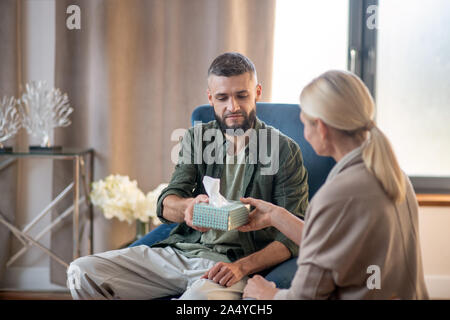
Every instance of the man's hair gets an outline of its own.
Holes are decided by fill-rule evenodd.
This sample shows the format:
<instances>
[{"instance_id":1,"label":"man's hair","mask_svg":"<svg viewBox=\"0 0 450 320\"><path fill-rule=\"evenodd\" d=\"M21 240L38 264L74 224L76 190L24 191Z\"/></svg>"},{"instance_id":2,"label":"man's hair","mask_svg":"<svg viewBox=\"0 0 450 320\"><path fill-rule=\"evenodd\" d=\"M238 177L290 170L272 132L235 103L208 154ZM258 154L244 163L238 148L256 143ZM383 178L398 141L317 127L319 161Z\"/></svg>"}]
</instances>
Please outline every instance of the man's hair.
<instances>
[{"instance_id":1,"label":"man's hair","mask_svg":"<svg viewBox=\"0 0 450 320\"><path fill-rule=\"evenodd\" d=\"M239 53L235 52L227 52L216 57L210 66L208 70L208 77L212 74L218 76L223 76L228 77L240 75L249 72L256 76L256 71L255 67L253 63L250 59Z\"/></svg>"}]
</instances>

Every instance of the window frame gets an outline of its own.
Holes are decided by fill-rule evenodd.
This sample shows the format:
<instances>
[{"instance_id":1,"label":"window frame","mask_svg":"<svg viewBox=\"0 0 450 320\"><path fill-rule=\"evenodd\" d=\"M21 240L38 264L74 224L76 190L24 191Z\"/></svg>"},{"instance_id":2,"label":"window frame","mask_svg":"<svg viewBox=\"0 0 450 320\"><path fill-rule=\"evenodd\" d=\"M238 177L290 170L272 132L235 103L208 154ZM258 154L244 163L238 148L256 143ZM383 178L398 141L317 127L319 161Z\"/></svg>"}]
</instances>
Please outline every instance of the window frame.
<instances>
[{"instance_id":1,"label":"window frame","mask_svg":"<svg viewBox=\"0 0 450 320\"><path fill-rule=\"evenodd\" d=\"M349 0L349 34L348 53L347 55L348 59L347 64L348 70L353 72L361 78L370 91L374 99L376 99L376 74L377 52L377 28L369 29L366 24L368 19L373 13L367 11L368 7L374 5L378 7L380 1L376 0ZM416 193L427 194L450 194L450 177L422 176L408 175Z\"/></svg>"}]
</instances>

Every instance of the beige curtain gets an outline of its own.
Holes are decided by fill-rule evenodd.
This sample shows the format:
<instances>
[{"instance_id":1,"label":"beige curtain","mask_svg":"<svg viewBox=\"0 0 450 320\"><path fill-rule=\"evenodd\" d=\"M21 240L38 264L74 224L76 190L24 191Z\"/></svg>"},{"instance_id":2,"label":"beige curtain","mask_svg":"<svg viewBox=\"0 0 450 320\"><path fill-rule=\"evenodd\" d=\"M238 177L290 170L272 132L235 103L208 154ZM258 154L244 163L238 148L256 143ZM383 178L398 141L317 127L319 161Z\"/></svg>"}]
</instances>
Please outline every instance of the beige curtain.
<instances>
[{"instance_id":1,"label":"beige curtain","mask_svg":"<svg viewBox=\"0 0 450 320\"><path fill-rule=\"evenodd\" d=\"M5 0L0 2L0 99L4 96L18 96L18 89L20 81L20 61L18 53L20 49L19 8L19 2L14 0ZM17 161L0 171L0 211L10 222L14 223L14 217L16 209L17 168ZM6 264L10 251L10 246L11 234L6 227L0 224L0 282L4 273ZM10 139L5 144L12 147L16 142L16 139ZM7 159L0 156L0 163Z\"/></svg>"},{"instance_id":2,"label":"beige curtain","mask_svg":"<svg viewBox=\"0 0 450 320\"><path fill-rule=\"evenodd\" d=\"M96 152L94 179L100 179L111 173L123 174L137 180L140 188L146 193L170 178L174 165L171 161L171 152L176 143L170 140L173 129L190 127L190 115L197 105L207 103L206 90L206 75L208 66L218 54L228 51L238 51L250 57L256 65L259 79L263 87L263 99L269 100L273 52L273 39L275 0L67 0L57 0L56 5L56 52L55 85L67 93L75 110L72 117L72 126L55 131L55 143L72 147L93 147ZM97 252L116 248L133 237L135 229L126 223L105 220L100 212L96 210L94 226L94 250ZM72 241L70 227L54 232L51 246L63 256L70 260ZM72 166L54 163L54 189L56 194L72 175ZM67 7L74 4L81 8L81 30L66 29ZM59 283L64 276L62 268L53 263L52 280Z\"/></svg>"}]
</instances>

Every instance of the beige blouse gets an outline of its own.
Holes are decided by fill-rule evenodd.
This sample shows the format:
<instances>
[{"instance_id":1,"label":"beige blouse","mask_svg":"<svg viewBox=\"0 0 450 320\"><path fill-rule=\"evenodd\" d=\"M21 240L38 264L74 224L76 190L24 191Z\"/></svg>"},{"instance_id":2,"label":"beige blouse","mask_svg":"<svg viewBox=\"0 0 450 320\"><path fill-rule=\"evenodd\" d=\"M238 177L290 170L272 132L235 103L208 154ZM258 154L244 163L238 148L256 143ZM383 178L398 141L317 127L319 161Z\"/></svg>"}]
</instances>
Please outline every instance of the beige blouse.
<instances>
[{"instance_id":1,"label":"beige blouse","mask_svg":"<svg viewBox=\"0 0 450 320\"><path fill-rule=\"evenodd\" d=\"M397 205L389 199L374 176L367 169L362 159L360 150L355 150L337 163L326 182L313 198L307 210L298 259L298 268L290 289L278 291L274 299L427 299L428 295L424 280L418 224L418 206L413 189L409 180L406 176L407 188L406 200Z\"/></svg>"}]
</instances>

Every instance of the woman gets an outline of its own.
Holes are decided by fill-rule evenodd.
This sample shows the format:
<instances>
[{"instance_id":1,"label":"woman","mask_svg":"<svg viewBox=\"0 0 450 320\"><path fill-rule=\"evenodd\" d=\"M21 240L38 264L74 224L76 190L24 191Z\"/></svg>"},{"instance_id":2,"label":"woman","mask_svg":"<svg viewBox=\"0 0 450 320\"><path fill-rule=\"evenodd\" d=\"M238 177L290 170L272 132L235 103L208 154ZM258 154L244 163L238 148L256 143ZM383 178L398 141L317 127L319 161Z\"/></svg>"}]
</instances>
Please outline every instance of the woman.
<instances>
[{"instance_id":1,"label":"woman","mask_svg":"<svg viewBox=\"0 0 450 320\"><path fill-rule=\"evenodd\" d=\"M261 200L243 197L241 201L256 207L251 213L249 223L238 230L249 231L274 226L300 246L297 271L289 290L280 290L272 283L259 276L250 279L244 291L243 298L270 299L427 299L428 295L424 280L418 230L418 207L414 192L408 177L401 171L389 141L373 121L374 113L374 102L366 86L357 76L345 71L329 71L315 79L301 92L300 101L302 109L300 118L304 125L304 136L318 155L333 157L337 163L330 173L325 183L312 199L306 213L304 222L282 208Z\"/></svg>"}]
</instances>

